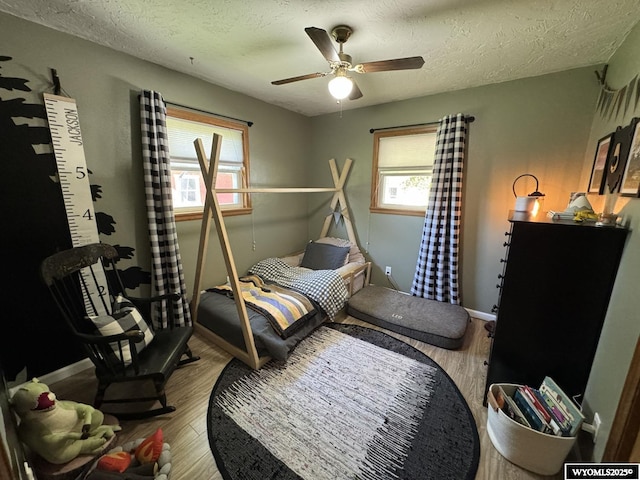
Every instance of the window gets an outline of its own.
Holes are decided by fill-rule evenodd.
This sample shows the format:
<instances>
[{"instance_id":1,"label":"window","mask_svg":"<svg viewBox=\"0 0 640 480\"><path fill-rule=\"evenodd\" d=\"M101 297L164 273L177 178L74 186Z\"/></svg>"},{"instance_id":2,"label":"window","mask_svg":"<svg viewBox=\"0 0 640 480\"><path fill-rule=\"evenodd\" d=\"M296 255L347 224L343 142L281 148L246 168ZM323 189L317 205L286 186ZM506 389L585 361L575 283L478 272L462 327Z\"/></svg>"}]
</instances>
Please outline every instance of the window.
<instances>
[{"instance_id":1,"label":"window","mask_svg":"<svg viewBox=\"0 0 640 480\"><path fill-rule=\"evenodd\" d=\"M432 175L433 162L435 151L436 126L374 132L374 152L372 176L371 212L390 213L409 215L424 215L427 204Z\"/></svg>"},{"instance_id":2,"label":"window","mask_svg":"<svg viewBox=\"0 0 640 480\"><path fill-rule=\"evenodd\" d=\"M167 127L172 178L172 191L174 211L177 220L188 220L201 218L206 195L206 191L194 145L194 141L197 137L202 139L207 158L210 155L213 133L222 135L222 142L218 172L216 183L216 188L241 188L247 186L249 166L248 145L248 129L247 125L226 120L204 114L172 108L167 108ZM224 215L248 213L251 207L248 194L226 193L216 195Z\"/></svg>"}]
</instances>

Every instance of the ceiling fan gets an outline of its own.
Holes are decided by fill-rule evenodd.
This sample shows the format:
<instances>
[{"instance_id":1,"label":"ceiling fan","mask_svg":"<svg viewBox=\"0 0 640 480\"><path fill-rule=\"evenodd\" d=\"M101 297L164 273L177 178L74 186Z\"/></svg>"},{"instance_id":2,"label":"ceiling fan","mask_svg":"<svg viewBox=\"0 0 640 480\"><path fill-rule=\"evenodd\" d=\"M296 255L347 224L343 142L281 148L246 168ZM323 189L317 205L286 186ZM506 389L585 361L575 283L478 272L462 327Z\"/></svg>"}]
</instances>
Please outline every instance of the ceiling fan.
<instances>
[{"instance_id":1,"label":"ceiling fan","mask_svg":"<svg viewBox=\"0 0 640 480\"><path fill-rule=\"evenodd\" d=\"M308 27L304 30L329 63L332 71L314 73L270 82L274 85L281 85L303 80L333 75L334 77L329 83L329 89L334 98L341 100L348 97L351 101L362 97L362 93L352 78L348 76L348 72L367 73L397 70L420 69L424 64L424 59L419 56L361 63L353 65L351 56L343 52L343 46L354 31L350 26L340 25L332 29L331 36L339 45L339 53L335 49L329 35L325 30L315 27Z\"/></svg>"}]
</instances>

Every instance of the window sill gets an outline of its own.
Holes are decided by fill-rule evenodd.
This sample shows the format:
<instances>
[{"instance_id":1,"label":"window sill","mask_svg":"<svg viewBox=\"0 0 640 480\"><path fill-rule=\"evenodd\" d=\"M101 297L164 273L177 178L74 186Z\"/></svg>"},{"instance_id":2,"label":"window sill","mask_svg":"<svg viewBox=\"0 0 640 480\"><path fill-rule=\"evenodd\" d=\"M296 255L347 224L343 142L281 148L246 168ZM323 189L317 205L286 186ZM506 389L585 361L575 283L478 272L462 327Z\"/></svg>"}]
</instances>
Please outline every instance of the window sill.
<instances>
[{"instance_id":1,"label":"window sill","mask_svg":"<svg viewBox=\"0 0 640 480\"><path fill-rule=\"evenodd\" d=\"M397 215L412 216L425 217L425 210L412 210L398 209L375 207L370 207L370 213L388 214Z\"/></svg>"}]
</instances>

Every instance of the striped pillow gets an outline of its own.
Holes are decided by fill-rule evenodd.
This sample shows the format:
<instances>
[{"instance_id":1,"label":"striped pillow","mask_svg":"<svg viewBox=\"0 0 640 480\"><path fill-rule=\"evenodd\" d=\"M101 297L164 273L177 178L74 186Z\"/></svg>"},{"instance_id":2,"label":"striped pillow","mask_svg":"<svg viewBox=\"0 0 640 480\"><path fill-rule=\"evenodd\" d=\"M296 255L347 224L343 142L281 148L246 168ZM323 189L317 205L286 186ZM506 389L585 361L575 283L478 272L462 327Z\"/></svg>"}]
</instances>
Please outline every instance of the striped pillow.
<instances>
[{"instance_id":1,"label":"striped pillow","mask_svg":"<svg viewBox=\"0 0 640 480\"><path fill-rule=\"evenodd\" d=\"M101 335L106 336L119 334L131 330L139 330L144 333L144 337L142 341L135 344L136 351L140 353L144 348L150 344L154 337L154 332L148 325L142 316L132 303L127 299L120 295L114 301L111 315L102 315L89 317ZM122 347L122 360L126 367L132 363L132 357L128 343ZM115 355L120 359L120 351L118 347L118 342L109 344Z\"/></svg>"}]
</instances>

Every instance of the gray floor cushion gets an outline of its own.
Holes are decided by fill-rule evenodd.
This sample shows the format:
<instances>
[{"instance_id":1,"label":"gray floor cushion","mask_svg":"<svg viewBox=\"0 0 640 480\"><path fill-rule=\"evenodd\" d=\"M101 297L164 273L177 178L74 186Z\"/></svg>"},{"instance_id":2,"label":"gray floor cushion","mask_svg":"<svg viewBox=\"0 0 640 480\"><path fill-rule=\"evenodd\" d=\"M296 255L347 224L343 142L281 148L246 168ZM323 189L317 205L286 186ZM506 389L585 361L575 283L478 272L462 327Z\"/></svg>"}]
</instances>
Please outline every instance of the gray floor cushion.
<instances>
[{"instance_id":1,"label":"gray floor cushion","mask_svg":"<svg viewBox=\"0 0 640 480\"><path fill-rule=\"evenodd\" d=\"M467 327L470 321L469 314L463 307L412 296L383 287L368 286L353 295L348 302L347 313L352 316L381 327L423 342L449 349L457 349L462 345Z\"/></svg>"}]
</instances>

